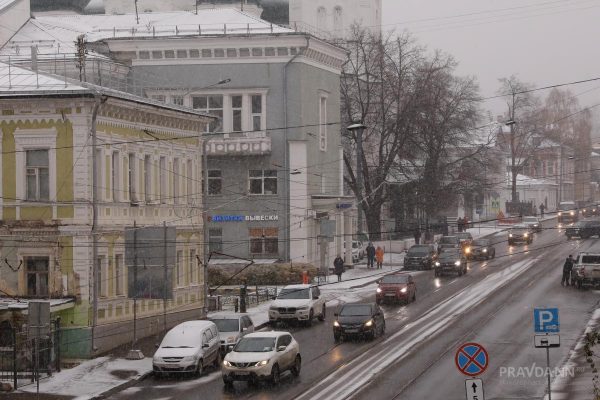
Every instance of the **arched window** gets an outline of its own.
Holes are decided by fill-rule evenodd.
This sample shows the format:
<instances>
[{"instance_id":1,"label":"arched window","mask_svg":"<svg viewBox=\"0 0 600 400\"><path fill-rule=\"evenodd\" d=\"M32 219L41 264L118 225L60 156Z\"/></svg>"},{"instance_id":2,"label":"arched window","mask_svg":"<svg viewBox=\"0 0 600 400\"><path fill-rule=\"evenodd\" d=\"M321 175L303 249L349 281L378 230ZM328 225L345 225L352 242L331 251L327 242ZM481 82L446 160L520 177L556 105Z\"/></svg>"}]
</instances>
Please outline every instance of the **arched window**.
<instances>
[{"instance_id":1,"label":"arched window","mask_svg":"<svg viewBox=\"0 0 600 400\"><path fill-rule=\"evenodd\" d=\"M319 7L317 10L317 29L321 31L326 31L327 29L327 22L326 20L327 16L326 9L323 7Z\"/></svg>"},{"instance_id":2,"label":"arched window","mask_svg":"<svg viewBox=\"0 0 600 400\"><path fill-rule=\"evenodd\" d=\"M334 34L337 36L343 36L344 32L343 13L342 7L337 5L334 9L333 24Z\"/></svg>"}]
</instances>

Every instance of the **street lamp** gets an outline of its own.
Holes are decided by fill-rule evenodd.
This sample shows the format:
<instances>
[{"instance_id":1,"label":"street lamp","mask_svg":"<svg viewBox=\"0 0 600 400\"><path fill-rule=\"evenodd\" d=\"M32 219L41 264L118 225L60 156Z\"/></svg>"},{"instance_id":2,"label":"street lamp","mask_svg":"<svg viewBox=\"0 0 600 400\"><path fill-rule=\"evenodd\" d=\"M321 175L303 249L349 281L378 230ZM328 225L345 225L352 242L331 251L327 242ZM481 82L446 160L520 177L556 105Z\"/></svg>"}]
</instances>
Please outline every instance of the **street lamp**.
<instances>
[{"instance_id":1,"label":"street lamp","mask_svg":"<svg viewBox=\"0 0 600 400\"><path fill-rule=\"evenodd\" d=\"M363 225L361 209L361 204L362 200L361 197L363 184L362 165L362 138L363 132L366 128L366 126L360 122L356 122L351 125L347 127L347 130L353 133L356 133L356 139L357 149L356 154L357 158L356 165L356 183L357 191L356 189L357 207L358 216L357 221L357 229L358 233L363 233Z\"/></svg>"}]
</instances>

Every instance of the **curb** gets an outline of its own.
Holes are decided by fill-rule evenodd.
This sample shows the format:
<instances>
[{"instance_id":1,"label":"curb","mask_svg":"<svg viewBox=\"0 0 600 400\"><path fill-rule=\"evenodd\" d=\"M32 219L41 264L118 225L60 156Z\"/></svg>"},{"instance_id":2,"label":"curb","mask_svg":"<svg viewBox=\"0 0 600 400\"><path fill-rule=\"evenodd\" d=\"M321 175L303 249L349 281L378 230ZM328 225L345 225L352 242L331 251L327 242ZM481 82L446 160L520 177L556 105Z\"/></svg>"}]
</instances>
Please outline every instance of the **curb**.
<instances>
[{"instance_id":1,"label":"curb","mask_svg":"<svg viewBox=\"0 0 600 400\"><path fill-rule=\"evenodd\" d=\"M110 389L98 395L91 397L91 400L98 400L105 399L111 396L127 389L134 386L152 374L152 371L147 371L149 372L144 373L138 377L125 382Z\"/></svg>"}]
</instances>

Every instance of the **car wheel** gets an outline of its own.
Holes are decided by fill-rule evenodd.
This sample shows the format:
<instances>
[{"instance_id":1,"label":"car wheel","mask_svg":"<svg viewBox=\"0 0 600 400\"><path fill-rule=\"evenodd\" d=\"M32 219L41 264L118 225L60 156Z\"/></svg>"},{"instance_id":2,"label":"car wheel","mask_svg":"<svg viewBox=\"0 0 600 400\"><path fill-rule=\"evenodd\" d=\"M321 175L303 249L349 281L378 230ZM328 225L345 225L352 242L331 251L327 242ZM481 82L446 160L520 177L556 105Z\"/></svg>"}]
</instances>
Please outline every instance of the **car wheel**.
<instances>
[{"instance_id":1,"label":"car wheel","mask_svg":"<svg viewBox=\"0 0 600 400\"><path fill-rule=\"evenodd\" d=\"M291 369L291 372L294 377L298 377L300 375L301 367L301 356L298 354L295 359L294 364Z\"/></svg>"},{"instance_id":2,"label":"car wheel","mask_svg":"<svg viewBox=\"0 0 600 400\"><path fill-rule=\"evenodd\" d=\"M376 299L376 304L381 305L382 304L382 300L380 299Z\"/></svg>"},{"instance_id":3,"label":"car wheel","mask_svg":"<svg viewBox=\"0 0 600 400\"><path fill-rule=\"evenodd\" d=\"M270 380L273 385L278 385L280 381L280 373L279 368L277 364L275 364L272 368Z\"/></svg>"},{"instance_id":4,"label":"car wheel","mask_svg":"<svg viewBox=\"0 0 600 400\"><path fill-rule=\"evenodd\" d=\"M232 379L225 376L223 376L223 382L226 387L231 387L233 385L233 381Z\"/></svg>"},{"instance_id":5,"label":"car wheel","mask_svg":"<svg viewBox=\"0 0 600 400\"><path fill-rule=\"evenodd\" d=\"M381 331L381 335L384 335L385 333L386 328L385 321L384 321L382 325Z\"/></svg>"},{"instance_id":6,"label":"car wheel","mask_svg":"<svg viewBox=\"0 0 600 400\"><path fill-rule=\"evenodd\" d=\"M461 268L458 272L458 276L462 276L463 275L463 271Z\"/></svg>"},{"instance_id":7,"label":"car wheel","mask_svg":"<svg viewBox=\"0 0 600 400\"><path fill-rule=\"evenodd\" d=\"M341 340L341 335L339 334L334 334L334 341L335 343L339 343Z\"/></svg>"},{"instance_id":8,"label":"car wheel","mask_svg":"<svg viewBox=\"0 0 600 400\"><path fill-rule=\"evenodd\" d=\"M314 313L312 309L311 309L309 313L309 316L307 321L306 322L306 326L310 327L311 326L312 326L313 319L314 317Z\"/></svg>"},{"instance_id":9,"label":"car wheel","mask_svg":"<svg viewBox=\"0 0 600 400\"><path fill-rule=\"evenodd\" d=\"M201 360L199 360L197 365L196 367L195 374L198 378L199 377L202 375L203 371L203 361Z\"/></svg>"},{"instance_id":10,"label":"car wheel","mask_svg":"<svg viewBox=\"0 0 600 400\"><path fill-rule=\"evenodd\" d=\"M321 314L318 318L321 322L325 321L326 317L326 307L327 306L323 305Z\"/></svg>"},{"instance_id":11,"label":"car wheel","mask_svg":"<svg viewBox=\"0 0 600 400\"><path fill-rule=\"evenodd\" d=\"M412 299L411 301L414 302L416 301L416 290L413 294Z\"/></svg>"},{"instance_id":12,"label":"car wheel","mask_svg":"<svg viewBox=\"0 0 600 400\"><path fill-rule=\"evenodd\" d=\"M156 371L154 371L153 375L156 380L160 380L163 376L164 375L160 372Z\"/></svg>"}]
</instances>

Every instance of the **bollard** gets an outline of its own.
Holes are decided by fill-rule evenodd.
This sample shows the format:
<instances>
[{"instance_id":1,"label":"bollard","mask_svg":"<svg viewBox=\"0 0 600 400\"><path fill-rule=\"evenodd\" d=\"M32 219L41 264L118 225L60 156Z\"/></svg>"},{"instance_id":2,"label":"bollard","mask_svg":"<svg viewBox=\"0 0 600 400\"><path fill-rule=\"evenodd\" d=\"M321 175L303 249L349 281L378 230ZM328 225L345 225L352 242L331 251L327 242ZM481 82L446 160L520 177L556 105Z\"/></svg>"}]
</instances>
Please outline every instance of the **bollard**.
<instances>
[{"instance_id":1,"label":"bollard","mask_svg":"<svg viewBox=\"0 0 600 400\"><path fill-rule=\"evenodd\" d=\"M246 285L242 285L240 288L240 312L242 313L246 313L246 303L247 287Z\"/></svg>"}]
</instances>

